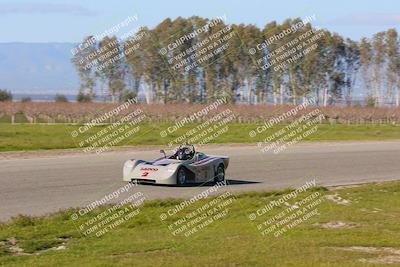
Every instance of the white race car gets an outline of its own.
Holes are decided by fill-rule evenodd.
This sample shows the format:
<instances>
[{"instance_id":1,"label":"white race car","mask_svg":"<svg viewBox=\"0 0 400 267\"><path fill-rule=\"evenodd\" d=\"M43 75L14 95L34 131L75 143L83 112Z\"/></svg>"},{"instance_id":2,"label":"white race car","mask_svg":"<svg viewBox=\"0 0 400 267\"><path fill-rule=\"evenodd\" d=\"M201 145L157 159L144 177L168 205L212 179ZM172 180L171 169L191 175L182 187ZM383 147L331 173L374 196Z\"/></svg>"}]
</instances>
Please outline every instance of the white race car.
<instances>
[{"instance_id":1,"label":"white race car","mask_svg":"<svg viewBox=\"0 0 400 267\"><path fill-rule=\"evenodd\" d=\"M225 170L227 169L229 162L229 157L225 156L206 155L206 154L200 152L196 152L194 146L185 144L180 146L173 155L166 156L164 149L159 152L165 156L152 161L139 160L133 159L126 161L123 168L123 181L141 183L164 184L172 184L183 185L189 183L218 182L223 182L225 179Z\"/></svg>"}]
</instances>

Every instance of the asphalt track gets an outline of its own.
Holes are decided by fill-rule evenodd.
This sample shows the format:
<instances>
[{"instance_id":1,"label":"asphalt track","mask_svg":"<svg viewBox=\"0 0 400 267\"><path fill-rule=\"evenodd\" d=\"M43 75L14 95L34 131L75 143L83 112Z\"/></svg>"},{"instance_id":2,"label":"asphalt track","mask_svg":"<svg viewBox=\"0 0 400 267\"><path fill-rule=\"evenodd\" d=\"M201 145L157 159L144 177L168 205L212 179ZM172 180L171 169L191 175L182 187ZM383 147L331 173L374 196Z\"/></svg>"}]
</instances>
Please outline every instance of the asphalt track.
<instances>
[{"instance_id":1,"label":"asphalt track","mask_svg":"<svg viewBox=\"0 0 400 267\"><path fill-rule=\"evenodd\" d=\"M232 192L245 191L265 191L299 186L310 180L316 179L317 184L327 186L353 184L377 181L383 181L400 179L400 141L385 141L379 142L371 141L369 142L321 142L297 144L278 154L260 152L256 145L211 146L203 149L205 153L230 156L231 160L227 175L229 185L218 191L223 192L228 190ZM17 158L0 160L0 220L7 220L11 217L19 214L34 215L40 215L71 207L81 207L100 199L127 184L121 180L123 163L126 159L133 158L153 159L160 156L158 150L152 149L140 150L134 148L126 150L106 153L99 155L78 154L57 156L43 156L24 159ZM123 194L112 201L121 201L132 193L139 191L143 193L146 199L169 198L189 198L207 189L207 185L201 185L182 187L139 185L131 189L127 194Z\"/></svg>"}]
</instances>

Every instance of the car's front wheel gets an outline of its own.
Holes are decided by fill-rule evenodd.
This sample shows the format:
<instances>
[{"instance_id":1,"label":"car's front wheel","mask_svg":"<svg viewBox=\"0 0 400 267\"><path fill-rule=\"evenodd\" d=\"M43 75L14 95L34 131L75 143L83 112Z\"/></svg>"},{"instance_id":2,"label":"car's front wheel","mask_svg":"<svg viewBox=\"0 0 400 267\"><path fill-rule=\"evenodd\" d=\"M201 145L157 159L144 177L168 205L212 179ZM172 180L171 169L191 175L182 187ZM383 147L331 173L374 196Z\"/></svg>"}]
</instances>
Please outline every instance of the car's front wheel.
<instances>
[{"instance_id":1,"label":"car's front wheel","mask_svg":"<svg viewBox=\"0 0 400 267\"><path fill-rule=\"evenodd\" d=\"M186 183L187 177L187 172L185 168L180 168L177 173L177 184L180 185L184 185Z\"/></svg>"},{"instance_id":2,"label":"car's front wheel","mask_svg":"<svg viewBox=\"0 0 400 267\"><path fill-rule=\"evenodd\" d=\"M223 182L225 179L225 170L223 165L221 164L220 164L217 169L214 180L216 182Z\"/></svg>"}]
</instances>

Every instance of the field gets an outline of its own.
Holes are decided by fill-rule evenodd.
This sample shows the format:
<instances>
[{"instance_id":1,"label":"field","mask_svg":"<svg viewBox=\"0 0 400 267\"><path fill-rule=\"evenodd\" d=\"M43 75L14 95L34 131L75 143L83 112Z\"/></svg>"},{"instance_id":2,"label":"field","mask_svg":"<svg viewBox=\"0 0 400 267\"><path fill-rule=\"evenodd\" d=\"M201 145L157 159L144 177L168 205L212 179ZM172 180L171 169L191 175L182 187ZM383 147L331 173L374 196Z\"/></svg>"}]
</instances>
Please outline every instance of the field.
<instances>
[{"instance_id":1,"label":"field","mask_svg":"<svg viewBox=\"0 0 400 267\"><path fill-rule=\"evenodd\" d=\"M278 236L270 233L263 236L258 229L258 222L249 220L249 214L269 203L280 198L289 191L258 193L250 193L234 195L235 199L228 209L227 215L189 236L173 235L168 226L177 218L171 217L164 221L160 221L160 215L179 204L180 200L170 200L145 202L137 215L101 236L85 236L79 232L78 225L84 221L100 214L108 207L100 207L74 222L69 217L78 210L71 209L40 218L21 216L15 218L9 223L0 225L0 265L9 266L171 266L339 266L347 267L356 266L398 266L400 260L400 182L383 183L332 189L317 187L298 195L296 200L304 199L311 194L320 194L321 202L317 207L318 213ZM187 208L186 212L192 212L206 203L211 203L212 199L202 199ZM284 210L286 206L280 206L270 211L267 217L271 218ZM295 205L292 198L289 205Z\"/></svg>"},{"instance_id":2,"label":"field","mask_svg":"<svg viewBox=\"0 0 400 267\"><path fill-rule=\"evenodd\" d=\"M235 116L229 121L229 130L206 143L254 143L263 141L267 137L311 112L318 111L310 117L315 120L317 114L325 116L317 122L318 126L318 132L301 139L305 141L340 140L379 140L400 139L400 108L337 107L332 106L322 107L310 105L304 108L287 105L280 106L266 105L227 105L219 103L213 108L213 104L152 104L148 105L140 104L132 104L122 107L120 103L72 103L2 102L0 106L0 151L50 149L63 149L87 146L91 144L77 145L82 141L87 139L99 132L109 125L117 122L130 114L140 111L145 118L140 122L140 129L138 133L112 146L153 145L165 145L172 142L192 129L211 120L223 112L228 111ZM255 137L249 137L249 132L277 118L281 118L274 125ZM184 121L189 118L194 118L166 137L161 137L160 132L177 123ZM72 138L71 134L84 124L95 121L97 125L76 138ZM116 109L120 109L109 116L103 116ZM193 116L203 110L208 110L199 115Z\"/></svg>"},{"instance_id":3,"label":"field","mask_svg":"<svg viewBox=\"0 0 400 267\"><path fill-rule=\"evenodd\" d=\"M51 124L0 124L0 151L41 150L79 148L79 141L85 140L104 129L106 125L95 126L77 138L72 138L71 133L79 128L81 125ZM331 141L354 140L387 140L400 139L400 126L382 125L319 125L317 132L304 138L305 141ZM188 124L166 137L161 137L159 133L173 124L167 123L152 124L146 123L140 125L140 131L116 144L118 146L157 145L166 145L197 126L197 124ZM270 128L266 131L252 138L249 136L249 132L257 127L257 124L243 124L233 123L228 125L228 131L214 139L209 143L251 143L255 144L263 140L268 136L282 129L286 125L276 125ZM89 145L90 143L85 144L85 146Z\"/></svg>"},{"instance_id":4,"label":"field","mask_svg":"<svg viewBox=\"0 0 400 267\"><path fill-rule=\"evenodd\" d=\"M26 103L16 102L0 102L0 123L20 122L25 123L83 123L88 122L121 105L122 104L98 103L44 103L30 102ZM340 107L330 106L324 107L308 106L304 109L298 110L297 114L288 117L280 123L289 123L303 115L311 110L319 109L326 119L322 123L330 124L400 124L400 108L382 108L360 107ZM205 108L210 107L211 104L169 104L165 105L159 104L152 104L148 105L140 104L133 104L122 110L110 120L103 122L111 122L139 108L146 114L149 123L161 123L172 122L189 116ZM278 116L295 108L295 106L287 105L280 106L266 105L218 105L218 109L211 109L209 113L196 119L197 123L204 121L222 110L229 109L235 114L235 122L240 123L262 123L265 121Z\"/></svg>"}]
</instances>

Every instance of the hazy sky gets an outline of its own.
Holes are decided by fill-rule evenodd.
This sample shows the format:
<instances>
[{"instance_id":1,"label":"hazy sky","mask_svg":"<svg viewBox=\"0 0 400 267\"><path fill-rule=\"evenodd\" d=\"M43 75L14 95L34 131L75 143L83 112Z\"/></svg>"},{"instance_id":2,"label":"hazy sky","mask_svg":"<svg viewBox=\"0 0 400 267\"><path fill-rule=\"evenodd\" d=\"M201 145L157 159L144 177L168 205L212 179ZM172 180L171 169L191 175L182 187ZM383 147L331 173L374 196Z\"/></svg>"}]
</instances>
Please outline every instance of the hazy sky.
<instances>
[{"instance_id":1,"label":"hazy sky","mask_svg":"<svg viewBox=\"0 0 400 267\"><path fill-rule=\"evenodd\" d=\"M80 42L84 36L101 33L131 16L137 15L138 20L120 29L119 35L141 26L153 27L167 17L174 18L179 16L188 17L195 15L210 18L226 15L228 23L251 23L261 27L273 20L280 22L287 18L302 17L316 15L315 25L337 32L346 37L350 37L357 40L364 36L369 37L374 33L394 27L400 30L400 0L332 0L328 1L318 0L276 0L272 1L252 0L243 1L207 0L196 1L172 0L144 0L140 1L118 0L111 1L95 0L68 0L39 1L31 0L16 0L10 1L0 0L0 42Z\"/></svg>"}]
</instances>

